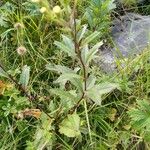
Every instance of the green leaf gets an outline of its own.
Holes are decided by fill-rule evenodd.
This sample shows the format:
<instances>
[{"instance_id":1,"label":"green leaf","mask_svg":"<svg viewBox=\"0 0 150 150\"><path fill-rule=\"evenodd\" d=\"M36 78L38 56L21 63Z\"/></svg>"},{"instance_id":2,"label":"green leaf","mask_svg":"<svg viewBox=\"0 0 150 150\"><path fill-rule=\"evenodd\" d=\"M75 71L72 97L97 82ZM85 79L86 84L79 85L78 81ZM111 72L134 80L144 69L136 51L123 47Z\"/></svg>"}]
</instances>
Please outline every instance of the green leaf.
<instances>
[{"instance_id":1,"label":"green leaf","mask_svg":"<svg viewBox=\"0 0 150 150\"><path fill-rule=\"evenodd\" d=\"M57 83L62 83L60 84L65 85L66 82L69 81L75 86L76 86L79 91L82 91L82 77L77 74L76 74L78 70L79 72L80 68L77 67L73 70L69 68L64 66L58 65L47 64L46 67L46 69L51 71L55 71L59 73L62 73L62 75L60 75L60 77L54 82Z\"/></svg>"},{"instance_id":2,"label":"green leaf","mask_svg":"<svg viewBox=\"0 0 150 150\"><path fill-rule=\"evenodd\" d=\"M115 0L106 0L108 1L107 6L108 10L110 11L116 8Z\"/></svg>"},{"instance_id":3,"label":"green leaf","mask_svg":"<svg viewBox=\"0 0 150 150\"><path fill-rule=\"evenodd\" d=\"M145 136L144 134L144 138L145 142L150 142L150 131L146 131Z\"/></svg>"},{"instance_id":4,"label":"green leaf","mask_svg":"<svg viewBox=\"0 0 150 150\"><path fill-rule=\"evenodd\" d=\"M100 35L100 32L95 31L95 32L91 34L86 38L83 40L82 45L88 44Z\"/></svg>"},{"instance_id":5,"label":"green leaf","mask_svg":"<svg viewBox=\"0 0 150 150\"><path fill-rule=\"evenodd\" d=\"M90 75L87 80L87 90L92 88L94 86L96 81L96 77L94 75Z\"/></svg>"},{"instance_id":6,"label":"green leaf","mask_svg":"<svg viewBox=\"0 0 150 150\"><path fill-rule=\"evenodd\" d=\"M37 126L37 128L33 138L35 140L31 142L28 141L27 144L26 150L39 150L50 149L52 148L53 134L51 131L52 129L52 124L53 120L49 118L43 113L42 114L40 120L40 126Z\"/></svg>"},{"instance_id":7,"label":"green leaf","mask_svg":"<svg viewBox=\"0 0 150 150\"><path fill-rule=\"evenodd\" d=\"M88 45L87 44L82 48L81 52L81 56L84 63L85 65L87 61L87 58L89 51Z\"/></svg>"},{"instance_id":8,"label":"green leaf","mask_svg":"<svg viewBox=\"0 0 150 150\"><path fill-rule=\"evenodd\" d=\"M9 12L11 14L15 12L13 11L15 11L17 7L12 3L8 2L7 2L5 3L3 4L5 5L1 5L0 8L1 10L5 12Z\"/></svg>"},{"instance_id":9,"label":"green leaf","mask_svg":"<svg viewBox=\"0 0 150 150\"><path fill-rule=\"evenodd\" d=\"M83 81L80 77L80 79L78 78L79 79L75 78L71 78L73 79L70 79L70 81L81 93L83 90L83 83L82 85Z\"/></svg>"},{"instance_id":10,"label":"green leaf","mask_svg":"<svg viewBox=\"0 0 150 150\"><path fill-rule=\"evenodd\" d=\"M127 113L129 114L131 118L131 122L133 126L134 127L138 130L142 130L145 131L143 130L148 129L150 132L150 126L149 128L150 120L150 103L148 101L144 100L138 100L137 102L138 106L137 108L133 108Z\"/></svg>"},{"instance_id":11,"label":"green leaf","mask_svg":"<svg viewBox=\"0 0 150 150\"><path fill-rule=\"evenodd\" d=\"M0 26L3 27L7 28L8 26L8 22L7 24L8 18L7 20L6 16L2 15L0 17Z\"/></svg>"},{"instance_id":12,"label":"green leaf","mask_svg":"<svg viewBox=\"0 0 150 150\"><path fill-rule=\"evenodd\" d=\"M87 25L84 25L81 31L79 31L77 35L78 39L78 41L79 43L82 38L83 38L85 34L87 29Z\"/></svg>"},{"instance_id":13,"label":"green leaf","mask_svg":"<svg viewBox=\"0 0 150 150\"><path fill-rule=\"evenodd\" d=\"M90 25L91 29L94 25L93 22L93 13L91 9L89 8L87 8L85 13L84 16L85 16L87 20L89 25Z\"/></svg>"},{"instance_id":14,"label":"green leaf","mask_svg":"<svg viewBox=\"0 0 150 150\"><path fill-rule=\"evenodd\" d=\"M70 48L71 52L74 52L75 49L73 41L71 39L64 35L62 35L63 41L64 42L66 46Z\"/></svg>"},{"instance_id":15,"label":"green leaf","mask_svg":"<svg viewBox=\"0 0 150 150\"><path fill-rule=\"evenodd\" d=\"M24 87L27 87L29 81L30 71L30 67L26 65L25 65L22 70L22 74L21 72L19 83Z\"/></svg>"},{"instance_id":16,"label":"green leaf","mask_svg":"<svg viewBox=\"0 0 150 150\"><path fill-rule=\"evenodd\" d=\"M56 88L58 89L51 89L50 91L51 93L59 96L60 97L67 98L68 100L68 98L73 101L77 98L76 97L68 91L65 91L61 89Z\"/></svg>"},{"instance_id":17,"label":"green leaf","mask_svg":"<svg viewBox=\"0 0 150 150\"><path fill-rule=\"evenodd\" d=\"M72 40L66 36L64 35L62 35L63 41L64 42L60 42L56 41L53 43L61 50L67 53L68 53L69 56L74 57L76 56L75 51L74 45Z\"/></svg>"},{"instance_id":18,"label":"green leaf","mask_svg":"<svg viewBox=\"0 0 150 150\"><path fill-rule=\"evenodd\" d=\"M86 60L87 65L91 60L95 58L94 56L98 51L99 48L101 48L99 47L103 45L103 42L102 41L98 43L90 49L87 55Z\"/></svg>"},{"instance_id":19,"label":"green leaf","mask_svg":"<svg viewBox=\"0 0 150 150\"><path fill-rule=\"evenodd\" d=\"M101 83L97 85L99 92L99 93L104 94L106 94L114 90L115 89L119 89L120 90L119 84L115 83L112 83L106 82L105 83Z\"/></svg>"},{"instance_id":20,"label":"green leaf","mask_svg":"<svg viewBox=\"0 0 150 150\"><path fill-rule=\"evenodd\" d=\"M76 114L75 113L71 115L68 115L66 119L63 120L59 126L59 132L62 134L66 135L68 137L77 137L81 135L79 134L81 134L79 129L80 125L80 117Z\"/></svg>"},{"instance_id":21,"label":"green leaf","mask_svg":"<svg viewBox=\"0 0 150 150\"><path fill-rule=\"evenodd\" d=\"M61 65L57 65L47 64L46 67L46 69L51 71L55 71L59 73L67 73L72 72L72 73L75 71L67 67Z\"/></svg>"},{"instance_id":22,"label":"green leaf","mask_svg":"<svg viewBox=\"0 0 150 150\"><path fill-rule=\"evenodd\" d=\"M101 99L102 95L103 94L99 93L98 86L95 86L90 89L86 91L86 93L87 97L94 101L97 105L101 105Z\"/></svg>"},{"instance_id":23,"label":"green leaf","mask_svg":"<svg viewBox=\"0 0 150 150\"><path fill-rule=\"evenodd\" d=\"M83 60L84 64L86 64L88 66L90 61L95 58L95 55L98 51L100 47L103 43L102 41L100 42L95 45L89 50L88 45L86 45L82 48L81 52L81 56Z\"/></svg>"},{"instance_id":24,"label":"green leaf","mask_svg":"<svg viewBox=\"0 0 150 150\"><path fill-rule=\"evenodd\" d=\"M111 91L117 88L118 89L119 89L119 85L114 83L103 83L96 85L86 91L86 93L87 97L88 97L92 100L98 105L101 105L102 97L102 95L110 93Z\"/></svg>"},{"instance_id":25,"label":"green leaf","mask_svg":"<svg viewBox=\"0 0 150 150\"><path fill-rule=\"evenodd\" d=\"M8 78L8 74L5 72L4 71L0 66L0 76Z\"/></svg>"},{"instance_id":26,"label":"green leaf","mask_svg":"<svg viewBox=\"0 0 150 150\"><path fill-rule=\"evenodd\" d=\"M60 102L63 107L64 110L68 110L72 108L77 102L79 98L77 96L76 91L70 90L72 91L66 91L62 89L58 88L56 89L51 89L50 92L55 95L58 95L60 97L61 101Z\"/></svg>"},{"instance_id":27,"label":"green leaf","mask_svg":"<svg viewBox=\"0 0 150 150\"><path fill-rule=\"evenodd\" d=\"M56 83L60 83L66 81L71 81L71 79L79 79L83 78L79 75L75 73L64 73L61 75L60 76L55 82Z\"/></svg>"}]
</instances>

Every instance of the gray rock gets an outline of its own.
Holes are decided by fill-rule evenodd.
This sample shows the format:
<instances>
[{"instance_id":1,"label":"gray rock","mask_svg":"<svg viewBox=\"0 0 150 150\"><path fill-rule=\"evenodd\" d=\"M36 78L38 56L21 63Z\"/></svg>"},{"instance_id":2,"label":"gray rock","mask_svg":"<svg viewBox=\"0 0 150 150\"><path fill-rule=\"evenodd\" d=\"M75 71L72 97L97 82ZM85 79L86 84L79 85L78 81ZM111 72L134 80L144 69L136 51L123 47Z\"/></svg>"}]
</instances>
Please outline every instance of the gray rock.
<instances>
[{"instance_id":1,"label":"gray rock","mask_svg":"<svg viewBox=\"0 0 150 150\"><path fill-rule=\"evenodd\" d=\"M108 73L112 72L117 69L116 68L115 62L115 58L119 58L119 59L123 58L127 58L135 56L138 54L140 54L150 43L150 16L143 16L136 14L132 13L128 13L124 16L123 16L119 19L117 19L113 21L112 34L112 40L114 44L114 47L112 48L101 48L100 53L101 57L100 61L100 65L103 70Z\"/></svg>"},{"instance_id":2,"label":"gray rock","mask_svg":"<svg viewBox=\"0 0 150 150\"><path fill-rule=\"evenodd\" d=\"M132 5L132 3L141 4L145 3L146 1L150 1L148 0L135 0L130 2ZM126 3L126 0L116 0L117 3L121 3L122 4Z\"/></svg>"}]
</instances>

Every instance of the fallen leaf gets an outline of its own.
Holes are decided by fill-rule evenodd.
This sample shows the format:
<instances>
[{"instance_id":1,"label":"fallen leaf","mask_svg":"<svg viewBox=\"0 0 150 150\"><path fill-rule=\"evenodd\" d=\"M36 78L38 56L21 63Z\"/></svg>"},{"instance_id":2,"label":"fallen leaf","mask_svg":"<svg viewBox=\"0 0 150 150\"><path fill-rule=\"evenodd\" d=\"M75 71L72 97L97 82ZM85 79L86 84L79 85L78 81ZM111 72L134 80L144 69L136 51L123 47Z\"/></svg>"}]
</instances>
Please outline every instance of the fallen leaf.
<instances>
[{"instance_id":1,"label":"fallen leaf","mask_svg":"<svg viewBox=\"0 0 150 150\"><path fill-rule=\"evenodd\" d=\"M123 126L124 129L129 130L131 127L131 125L127 125Z\"/></svg>"},{"instance_id":2,"label":"fallen leaf","mask_svg":"<svg viewBox=\"0 0 150 150\"><path fill-rule=\"evenodd\" d=\"M1 79L0 82L0 95L4 95L3 94L6 88L8 90L12 88L13 86L13 85L9 83L4 83Z\"/></svg>"},{"instance_id":3,"label":"fallen leaf","mask_svg":"<svg viewBox=\"0 0 150 150\"><path fill-rule=\"evenodd\" d=\"M40 118L42 112L38 109L27 109L23 111L23 114L26 118L26 116L30 116L34 117L38 119Z\"/></svg>"},{"instance_id":4,"label":"fallen leaf","mask_svg":"<svg viewBox=\"0 0 150 150\"><path fill-rule=\"evenodd\" d=\"M0 80L0 95L4 95L3 94L5 90L6 86L3 81Z\"/></svg>"},{"instance_id":5,"label":"fallen leaf","mask_svg":"<svg viewBox=\"0 0 150 150\"><path fill-rule=\"evenodd\" d=\"M112 122L115 121L117 112L118 111L114 108L112 108L109 115L109 118Z\"/></svg>"}]
</instances>

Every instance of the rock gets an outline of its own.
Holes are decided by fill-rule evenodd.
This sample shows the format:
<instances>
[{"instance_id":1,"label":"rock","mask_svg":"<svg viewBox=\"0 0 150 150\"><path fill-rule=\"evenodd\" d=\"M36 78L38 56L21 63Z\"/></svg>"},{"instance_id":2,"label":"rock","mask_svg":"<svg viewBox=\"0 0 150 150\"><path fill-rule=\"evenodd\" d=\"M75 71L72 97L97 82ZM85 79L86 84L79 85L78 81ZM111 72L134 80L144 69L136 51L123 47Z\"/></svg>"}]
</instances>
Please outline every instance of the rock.
<instances>
[{"instance_id":1,"label":"rock","mask_svg":"<svg viewBox=\"0 0 150 150\"><path fill-rule=\"evenodd\" d=\"M143 4L147 1L150 1L148 0L134 0L128 1L130 0L126 1L128 0L116 0L116 3L125 4L125 3L134 4Z\"/></svg>"},{"instance_id":2,"label":"rock","mask_svg":"<svg viewBox=\"0 0 150 150\"><path fill-rule=\"evenodd\" d=\"M123 58L127 58L132 57L135 55L139 54L149 45L150 41L150 16L143 16L136 14L132 13L128 13L124 16L123 16L119 19L114 20L111 32L112 40L114 44L114 47L112 48L101 48L100 53L101 56L100 65L103 70L108 73L112 72L117 69L116 68L115 62L115 58L119 58L119 59Z\"/></svg>"}]
</instances>

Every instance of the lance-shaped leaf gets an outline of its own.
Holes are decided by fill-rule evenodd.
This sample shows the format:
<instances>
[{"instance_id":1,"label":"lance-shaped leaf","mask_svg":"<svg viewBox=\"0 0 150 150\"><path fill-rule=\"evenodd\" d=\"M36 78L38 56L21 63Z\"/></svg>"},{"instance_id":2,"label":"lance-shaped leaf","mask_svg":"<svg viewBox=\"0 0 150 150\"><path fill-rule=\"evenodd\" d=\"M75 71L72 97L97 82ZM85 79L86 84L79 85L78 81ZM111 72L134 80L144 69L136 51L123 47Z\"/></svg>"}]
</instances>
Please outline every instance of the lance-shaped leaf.
<instances>
[{"instance_id":1,"label":"lance-shaped leaf","mask_svg":"<svg viewBox=\"0 0 150 150\"><path fill-rule=\"evenodd\" d=\"M71 39L64 35L62 35L63 41L63 42L66 44L67 48L68 46L73 53L75 49L73 41Z\"/></svg>"},{"instance_id":2,"label":"lance-shaped leaf","mask_svg":"<svg viewBox=\"0 0 150 150\"><path fill-rule=\"evenodd\" d=\"M89 51L88 45L87 44L82 48L81 52L81 56L84 63L85 64L86 64L87 58Z\"/></svg>"},{"instance_id":3,"label":"lance-shaped leaf","mask_svg":"<svg viewBox=\"0 0 150 150\"><path fill-rule=\"evenodd\" d=\"M67 67L61 65L57 65L47 64L46 67L47 70L54 71L60 73L67 73L72 72L72 73L75 71Z\"/></svg>"},{"instance_id":4,"label":"lance-shaped leaf","mask_svg":"<svg viewBox=\"0 0 150 150\"><path fill-rule=\"evenodd\" d=\"M87 28L87 25L84 25L82 29L82 30L79 31L77 35L78 42L80 42L80 41L84 36L86 32Z\"/></svg>"},{"instance_id":5,"label":"lance-shaped leaf","mask_svg":"<svg viewBox=\"0 0 150 150\"><path fill-rule=\"evenodd\" d=\"M75 51L74 45L72 40L66 36L64 35L62 35L63 41L64 42L55 41L54 44L61 50L67 53L68 53L69 56L74 57L76 56Z\"/></svg>"},{"instance_id":6,"label":"lance-shaped leaf","mask_svg":"<svg viewBox=\"0 0 150 150\"><path fill-rule=\"evenodd\" d=\"M68 137L77 137L81 135L79 134L81 134L79 129L80 125L80 117L75 113L71 115L68 115L66 119L63 120L59 126L59 132L62 134L66 135Z\"/></svg>"},{"instance_id":7,"label":"lance-shaped leaf","mask_svg":"<svg viewBox=\"0 0 150 150\"><path fill-rule=\"evenodd\" d=\"M100 33L96 31L94 32L88 36L88 37L83 40L82 45L88 44L100 35Z\"/></svg>"},{"instance_id":8,"label":"lance-shaped leaf","mask_svg":"<svg viewBox=\"0 0 150 150\"><path fill-rule=\"evenodd\" d=\"M24 87L27 87L29 81L30 71L30 67L26 65L25 65L22 70L22 74L21 72L19 83Z\"/></svg>"},{"instance_id":9,"label":"lance-shaped leaf","mask_svg":"<svg viewBox=\"0 0 150 150\"><path fill-rule=\"evenodd\" d=\"M94 75L90 75L87 80L87 89L91 89L95 84L96 80L96 77Z\"/></svg>"},{"instance_id":10,"label":"lance-shaped leaf","mask_svg":"<svg viewBox=\"0 0 150 150\"><path fill-rule=\"evenodd\" d=\"M102 41L98 43L91 48L88 53L86 59L86 63L88 64L91 60L95 58L95 54L99 51L98 50L100 47L101 45L102 47L103 43Z\"/></svg>"},{"instance_id":11,"label":"lance-shaped leaf","mask_svg":"<svg viewBox=\"0 0 150 150\"><path fill-rule=\"evenodd\" d=\"M89 62L96 57L95 56L95 55L98 51L101 45L102 47L103 43L102 41L100 42L95 45L89 50L88 45L86 45L82 48L81 55L84 63L88 66Z\"/></svg>"}]
</instances>

